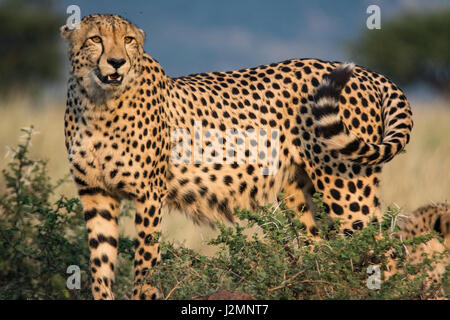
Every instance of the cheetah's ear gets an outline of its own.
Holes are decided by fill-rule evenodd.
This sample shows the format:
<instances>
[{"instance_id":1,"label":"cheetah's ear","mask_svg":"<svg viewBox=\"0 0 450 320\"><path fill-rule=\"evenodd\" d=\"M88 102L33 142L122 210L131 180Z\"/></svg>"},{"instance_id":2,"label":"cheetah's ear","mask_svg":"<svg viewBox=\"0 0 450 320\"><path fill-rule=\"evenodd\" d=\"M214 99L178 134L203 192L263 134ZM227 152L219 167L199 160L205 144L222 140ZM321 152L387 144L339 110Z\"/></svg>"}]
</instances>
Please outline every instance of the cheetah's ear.
<instances>
[{"instance_id":1,"label":"cheetah's ear","mask_svg":"<svg viewBox=\"0 0 450 320\"><path fill-rule=\"evenodd\" d=\"M68 40L70 36L73 31L74 30L72 30L66 25L62 25L64 26L60 27L60 32L61 36L64 40Z\"/></svg>"},{"instance_id":2,"label":"cheetah's ear","mask_svg":"<svg viewBox=\"0 0 450 320\"><path fill-rule=\"evenodd\" d=\"M137 31L139 36L139 40L141 44L142 45L143 45L145 40L146 34L144 30L137 28Z\"/></svg>"}]
</instances>

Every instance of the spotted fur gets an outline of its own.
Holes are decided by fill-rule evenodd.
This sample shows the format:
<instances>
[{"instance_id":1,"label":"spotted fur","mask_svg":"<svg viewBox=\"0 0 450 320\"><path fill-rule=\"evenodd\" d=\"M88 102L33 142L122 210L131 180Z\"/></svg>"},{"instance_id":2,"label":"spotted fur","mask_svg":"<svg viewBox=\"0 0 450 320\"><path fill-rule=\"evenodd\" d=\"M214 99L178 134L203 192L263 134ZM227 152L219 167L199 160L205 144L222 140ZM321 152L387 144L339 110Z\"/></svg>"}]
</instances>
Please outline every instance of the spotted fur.
<instances>
[{"instance_id":1,"label":"spotted fur","mask_svg":"<svg viewBox=\"0 0 450 320\"><path fill-rule=\"evenodd\" d=\"M444 246L448 249L450 249L450 205L445 203L440 203L438 204L432 204L420 207L414 211L409 215L401 216L398 223L401 229L401 231L404 237L409 237L422 234L426 234L434 231L441 235L444 241Z\"/></svg>"},{"instance_id":2,"label":"spotted fur","mask_svg":"<svg viewBox=\"0 0 450 320\"><path fill-rule=\"evenodd\" d=\"M284 190L288 206L298 213L308 233L318 235L316 208L312 200L316 191L323 195L325 210L330 218L343 218L342 232L349 235L365 226L369 221L380 218L380 203L377 195L382 164L392 158L407 143L412 124L409 105L401 90L385 77L362 67L311 59L295 59L241 70L196 74L178 78L167 77L158 62L143 52L144 32L125 19L115 15L89 15L82 20L79 29L71 30L65 25L61 30L62 36L68 41L70 68L65 125L66 144L72 174L84 208L91 252L92 290L95 299L111 299L118 242L117 220L120 201L128 198L136 203L135 221L137 233L134 298L157 298L156 290L143 280L148 271L161 260L159 245L153 236L160 231L163 208L180 209L197 222L213 224L217 219L233 220L233 209L238 208L254 209L259 206L276 202L279 194ZM195 148L187 153L191 160L196 152L210 155L203 161L174 162L173 158L185 153L172 133L178 130L187 130ZM224 161L229 151L227 146L233 147L246 161ZM247 134L221 137L229 129L239 129ZM204 136L202 140L195 129L199 122ZM214 147L216 138L223 141L223 147ZM277 169L265 175L267 164ZM256 155L258 162L247 161ZM259 129L259 138L251 135Z\"/></svg>"},{"instance_id":3,"label":"spotted fur","mask_svg":"<svg viewBox=\"0 0 450 320\"><path fill-rule=\"evenodd\" d=\"M428 276L424 279L422 284L424 288L429 288L433 285L437 290L437 296L445 296L441 286L446 269L450 262L450 206L447 204L431 204L419 208L409 214L399 214L397 223L400 230L394 235L402 240L409 240L415 236L428 234L433 231L439 235L430 240L415 247L411 246L406 246L406 253L408 258L407 263L417 264L421 263L425 257L431 260L431 265L433 269L428 271ZM396 263L395 260L389 262L385 276L390 276L402 270L404 265Z\"/></svg>"},{"instance_id":4,"label":"spotted fur","mask_svg":"<svg viewBox=\"0 0 450 320\"><path fill-rule=\"evenodd\" d=\"M360 138L348 129L347 125L343 121L339 113L339 102L342 90L345 86L352 74L354 64L342 64L335 69L329 76L325 77L315 94L315 105L313 105L312 110L316 120L314 124L316 135L326 146L329 150L335 150L338 155L344 159L348 159L356 163L366 165L375 165L387 162L393 158L396 154L404 149L410 138L410 132L412 128L411 112L407 104L403 95L399 97L398 93L391 93L384 95L381 102L387 105L381 105L383 119L384 131L381 138L381 143L375 142L367 142Z\"/></svg>"}]
</instances>

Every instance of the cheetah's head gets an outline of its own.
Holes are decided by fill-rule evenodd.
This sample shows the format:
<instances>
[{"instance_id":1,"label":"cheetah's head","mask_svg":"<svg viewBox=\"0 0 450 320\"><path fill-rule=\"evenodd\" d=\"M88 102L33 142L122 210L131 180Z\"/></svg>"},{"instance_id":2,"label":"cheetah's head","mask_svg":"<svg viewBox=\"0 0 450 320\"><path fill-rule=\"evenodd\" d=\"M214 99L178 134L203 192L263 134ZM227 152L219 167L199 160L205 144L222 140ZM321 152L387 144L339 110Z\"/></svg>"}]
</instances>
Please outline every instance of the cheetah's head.
<instances>
[{"instance_id":1,"label":"cheetah's head","mask_svg":"<svg viewBox=\"0 0 450 320\"><path fill-rule=\"evenodd\" d=\"M96 14L84 17L81 21L79 28L70 29L67 25L61 27L61 36L69 42L69 57L71 65L71 73L87 93L90 99L95 101L97 97L103 97L118 96L142 71L141 63L143 55L143 45L145 37L145 33L127 20L117 15Z\"/></svg>"}]
</instances>

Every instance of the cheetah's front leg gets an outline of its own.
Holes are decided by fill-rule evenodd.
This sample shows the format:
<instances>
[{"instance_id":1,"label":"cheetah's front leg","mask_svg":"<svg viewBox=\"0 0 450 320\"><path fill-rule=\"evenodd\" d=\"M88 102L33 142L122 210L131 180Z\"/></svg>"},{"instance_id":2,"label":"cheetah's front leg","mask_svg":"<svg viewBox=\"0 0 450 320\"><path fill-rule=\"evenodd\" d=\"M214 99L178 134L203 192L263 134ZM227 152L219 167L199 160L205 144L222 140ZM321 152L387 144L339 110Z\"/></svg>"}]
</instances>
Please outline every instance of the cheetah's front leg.
<instances>
[{"instance_id":1,"label":"cheetah's front leg","mask_svg":"<svg viewBox=\"0 0 450 320\"><path fill-rule=\"evenodd\" d=\"M84 215L87 227L89 241L92 289L94 299L114 299L112 287L114 280L114 269L116 264L118 241L118 222L119 202L115 199L95 189L79 190L79 192L84 211Z\"/></svg>"},{"instance_id":2,"label":"cheetah's front leg","mask_svg":"<svg viewBox=\"0 0 450 320\"><path fill-rule=\"evenodd\" d=\"M161 231L161 206L160 197L156 195L150 195L151 199L139 200L136 201L136 211L135 222L137 234L137 238L134 265L135 263L135 281L133 293L133 299L157 299L157 289L154 287L145 280L151 267L154 267L160 260L160 253L159 242L155 240L155 235Z\"/></svg>"}]
</instances>

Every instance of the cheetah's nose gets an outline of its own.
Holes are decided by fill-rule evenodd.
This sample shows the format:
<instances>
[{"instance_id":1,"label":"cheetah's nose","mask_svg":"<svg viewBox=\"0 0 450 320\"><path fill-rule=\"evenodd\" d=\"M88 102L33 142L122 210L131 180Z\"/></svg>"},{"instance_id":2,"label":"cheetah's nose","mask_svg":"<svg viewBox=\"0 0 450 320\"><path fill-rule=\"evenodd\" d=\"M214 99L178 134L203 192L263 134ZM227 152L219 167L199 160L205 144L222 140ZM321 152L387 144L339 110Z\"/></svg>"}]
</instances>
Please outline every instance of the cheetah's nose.
<instances>
[{"instance_id":1,"label":"cheetah's nose","mask_svg":"<svg viewBox=\"0 0 450 320\"><path fill-rule=\"evenodd\" d=\"M107 62L116 69L120 68L124 63L125 65L126 60L124 59L120 59L111 58L107 59Z\"/></svg>"}]
</instances>

